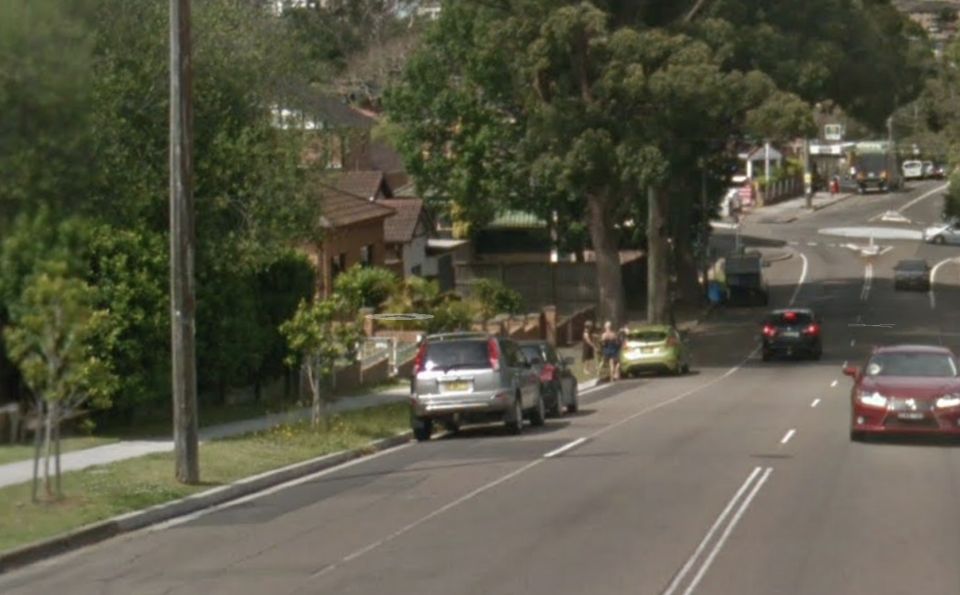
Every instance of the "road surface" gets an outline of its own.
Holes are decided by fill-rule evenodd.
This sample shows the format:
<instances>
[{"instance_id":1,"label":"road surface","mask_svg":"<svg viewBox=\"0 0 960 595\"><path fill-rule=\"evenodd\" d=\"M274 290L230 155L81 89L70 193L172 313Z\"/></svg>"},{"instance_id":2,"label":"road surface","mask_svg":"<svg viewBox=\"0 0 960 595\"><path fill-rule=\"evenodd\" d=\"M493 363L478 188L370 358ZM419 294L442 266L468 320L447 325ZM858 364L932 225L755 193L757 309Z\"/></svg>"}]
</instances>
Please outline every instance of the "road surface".
<instances>
[{"instance_id":1,"label":"road surface","mask_svg":"<svg viewBox=\"0 0 960 595\"><path fill-rule=\"evenodd\" d=\"M581 413L510 438L498 426L466 431L457 437L410 445L216 511L116 539L81 552L0 577L0 591L6 595L350 595L622 595L835 595L892 594L958 595L960 587L960 449L949 445L910 443L853 444L848 436L850 380L840 373L844 362L860 362L872 344L906 341L949 345L960 351L960 266L947 260L960 255L960 249L885 239L891 249L870 261L817 230L837 226L867 226L877 213L902 207L934 186L928 183L891 197L855 198L787 225L748 225L743 234L748 243L771 238L794 243L795 257L770 266L774 306L811 305L825 317L825 353L822 362L760 362L755 349L760 309L728 310L694 334L695 373L686 377L627 380L584 395ZM935 293L894 293L889 275L896 260L918 256L939 264ZM932 197L903 210L912 220L935 220L940 199ZM857 324L893 324L892 328L847 326Z\"/></svg>"}]
</instances>

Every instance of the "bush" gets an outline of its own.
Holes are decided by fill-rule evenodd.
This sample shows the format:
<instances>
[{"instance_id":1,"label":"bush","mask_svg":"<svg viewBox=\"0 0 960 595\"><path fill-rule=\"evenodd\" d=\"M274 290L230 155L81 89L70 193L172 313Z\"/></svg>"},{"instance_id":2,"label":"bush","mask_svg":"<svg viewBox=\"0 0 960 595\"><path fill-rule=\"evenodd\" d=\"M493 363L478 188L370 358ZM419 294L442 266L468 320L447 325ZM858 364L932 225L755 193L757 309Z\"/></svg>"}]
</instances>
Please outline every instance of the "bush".
<instances>
[{"instance_id":1,"label":"bush","mask_svg":"<svg viewBox=\"0 0 960 595\"><path fill-rule=\"evenodd\" d=\"M470 331L472 327L474 305L467 301L463 300L455 294L445 294L445 301L432 311L434 318L427 320L427 333L434 333L462 331Z\"/></svg>"},{"instance_id":2,"label":"bush","mask_svg":"<svg viewBox=\"0 0 960 595\"><path fill-rule=\"evenodd\" d=\"M519 314L522 308L522 297L520 293L494 279L479 279L472 284L471 293L479 314L485 318L490 318L499 314Z\"/></svg>"},{"instance_id":3,"label":"bush","mask_svg":"<svg viewBox=\"0 0 960 595\"><path fill-rule=\"evenodd\" d=\"M334 291L345 299L349 307L355 310L363 308L379 308L399 289L400 279L391 271L378 267L364 267L360 265L355 265L337 277L334 286Z\"/></svg>"}]
</instances>

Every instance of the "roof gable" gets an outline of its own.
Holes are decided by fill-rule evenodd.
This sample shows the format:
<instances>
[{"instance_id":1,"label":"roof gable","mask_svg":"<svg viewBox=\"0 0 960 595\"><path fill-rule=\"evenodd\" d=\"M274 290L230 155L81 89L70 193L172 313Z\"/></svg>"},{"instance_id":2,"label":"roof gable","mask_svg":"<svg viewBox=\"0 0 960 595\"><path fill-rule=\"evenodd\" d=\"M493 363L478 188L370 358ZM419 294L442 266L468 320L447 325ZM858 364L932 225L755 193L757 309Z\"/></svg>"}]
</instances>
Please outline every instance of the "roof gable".
<instances>
[{"instance_id":1,"label":"roof gable","mask_svg":"<svg viewBox=\"0 0 960 595\"><path fill-rule=\"evenodd\" d=\"M335 183L337 188L352 195L370 200L393 196L386 182L384 171L347 171L340 174Z\"/></svg>"},{"instance_id":2,"label":"roof gable","mask_svg":"<svg viewBox=\"0 0 960 595\"><path fill-rule=\"evenodd\" d=\"M410 198L402 199L386 199L378 202L395 210L397 214L385 221L385 242L390 243L406 243L417 237L418 228L429 232L431 225L431 220L422 200Z\"/></svg>"},{"instance_id":3,"label":"roof gable","mask_svg":"<svg viewBox=\"0 0 960 595\"><path fill-rule=\"evenodd\" d=\"M388 206L373 202L331 186L321 185L321 225L328 229L345 227L368 221L392 217L396 211Z\"/></svg>"}]
</instances>

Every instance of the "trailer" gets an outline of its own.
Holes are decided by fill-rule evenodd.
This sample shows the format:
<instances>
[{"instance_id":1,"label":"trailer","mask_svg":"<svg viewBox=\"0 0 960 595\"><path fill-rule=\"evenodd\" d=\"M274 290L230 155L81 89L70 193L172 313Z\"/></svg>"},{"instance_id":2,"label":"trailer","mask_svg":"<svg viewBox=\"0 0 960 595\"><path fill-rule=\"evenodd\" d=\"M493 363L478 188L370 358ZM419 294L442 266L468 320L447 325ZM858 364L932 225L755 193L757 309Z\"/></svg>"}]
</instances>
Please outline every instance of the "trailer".
<instances>
[{"instance_id":1,"label":"trailer","mask_svg":"<svg viewBox=\"0 0 960 595\"><path fill-rule=\"evenodd\" d=\"M853 167L853 172L859 194L864 194L869 191L874 190L886 193L903 187L903 175L899 166L896 145L891 141L856 142L847 157L848 161Z\"/></svg>"}]
</instances>

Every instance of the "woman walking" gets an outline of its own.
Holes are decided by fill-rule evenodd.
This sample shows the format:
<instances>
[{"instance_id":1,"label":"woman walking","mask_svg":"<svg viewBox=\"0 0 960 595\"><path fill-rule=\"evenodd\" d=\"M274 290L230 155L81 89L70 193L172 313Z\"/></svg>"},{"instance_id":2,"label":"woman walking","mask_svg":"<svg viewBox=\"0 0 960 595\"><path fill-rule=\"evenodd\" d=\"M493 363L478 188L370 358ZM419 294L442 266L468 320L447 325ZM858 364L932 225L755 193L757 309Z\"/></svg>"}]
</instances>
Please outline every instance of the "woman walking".
<instances>
[{"instance_id":1,"label":"woman walking","mask_svg":"<svg viewBox=\"0 0 960 595\"><path fill-rule=\"evenodd\" d=\"M621 346L621 341L619 335L612 328L612 324L609 320L604 323L604 331L601 337L601 347L604 361L604 365L609 365L609 372L611 381L619 380L620 363L619 358Z\"/></svg>"}]
</instances>

